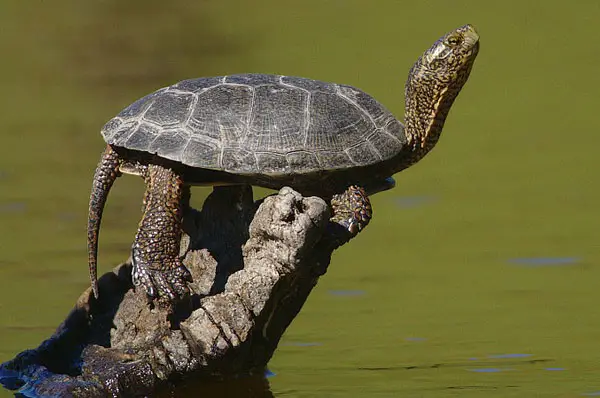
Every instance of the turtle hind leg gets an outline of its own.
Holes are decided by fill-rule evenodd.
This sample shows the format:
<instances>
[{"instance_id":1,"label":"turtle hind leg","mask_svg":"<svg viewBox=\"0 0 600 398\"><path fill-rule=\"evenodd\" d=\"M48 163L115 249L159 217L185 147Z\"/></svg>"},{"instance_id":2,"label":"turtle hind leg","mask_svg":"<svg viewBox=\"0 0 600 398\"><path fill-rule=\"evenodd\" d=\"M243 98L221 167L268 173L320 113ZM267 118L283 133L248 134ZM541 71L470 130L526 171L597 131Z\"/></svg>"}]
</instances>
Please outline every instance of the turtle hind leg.
<instances>
[{"instance_id":1,"label":"turtle hind leg","mask_svg":"<svg viewBox=\"0 0 600 398\"><path fill-rule=\"evenodd\" d=\"M133 269L132 278L134 285L142 287L151 298L163 297L172 302L190 293L186 283L192 276L182 263L179 256L182 224L182 201L190 200L185 195L189 195L180 176L173 170L157 165L148 165L142 174L146 183L145 204L144 213L136 235L132 250Z\"/></svg>"},{"instance_id":2,"label":"turtle hind leg","mask_svg":"<svg viewBox=\"0 0 600 398\"><path fill-rule=\"evenodd\" d=\"M89 209L87 229L88 261L91 284L94 296L98 299L97 264L98 239L102 215L108 194L115 180L120 174L119 168L121 163L119 156L108 144L95 171L89 205Z\"/></svg>"},{"instance_id":3,"label":"turtle hind leg","mask_svg":"<svg viewBox=\"0 0 600 398\"><path fill-rule=\"evenodd\" d=\"M372 216L372 209L371 204L366 192L363 188L356 186L350 186L342 193L333 196L330 203L333 213L330 219L330 232L336 247L341 245L354 237L367 226Z\"/></svg>"}]
</instances>

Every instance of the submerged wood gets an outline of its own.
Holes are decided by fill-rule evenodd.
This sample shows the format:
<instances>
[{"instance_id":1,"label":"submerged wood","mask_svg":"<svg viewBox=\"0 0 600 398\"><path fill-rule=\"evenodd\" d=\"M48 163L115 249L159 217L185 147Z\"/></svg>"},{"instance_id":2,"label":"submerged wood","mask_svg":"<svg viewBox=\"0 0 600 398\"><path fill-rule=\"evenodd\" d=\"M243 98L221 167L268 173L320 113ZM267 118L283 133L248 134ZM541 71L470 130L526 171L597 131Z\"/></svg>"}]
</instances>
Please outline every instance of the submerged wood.
<instances>
[{"instance_id":1,"label":"submerged wood","mask_svg":"<svg viewBox=\"0 0 600 398\"><path fill-rule=\"evenodd\" d=\"M150 396L190 379L250 376L262 377L283 333L300 310L319 277L327 271L332 251L347 239L337 224L329 223L330 209L322 199L315 197L305 198L287 187L259 202L254 202L250 186L215 187L204 203L202 211L191 210L185 215L182 248L184 263L193 275L192 296L173 310L149 304L143 290L134 291L131 282L131 265L128 260L100 279L100 300L95 300L90 288L81 295L72 311L53 335L36 349L25 351L0 366L0 382L10 389L20 389L32 396Z\"/></svg>"}]
</instances>

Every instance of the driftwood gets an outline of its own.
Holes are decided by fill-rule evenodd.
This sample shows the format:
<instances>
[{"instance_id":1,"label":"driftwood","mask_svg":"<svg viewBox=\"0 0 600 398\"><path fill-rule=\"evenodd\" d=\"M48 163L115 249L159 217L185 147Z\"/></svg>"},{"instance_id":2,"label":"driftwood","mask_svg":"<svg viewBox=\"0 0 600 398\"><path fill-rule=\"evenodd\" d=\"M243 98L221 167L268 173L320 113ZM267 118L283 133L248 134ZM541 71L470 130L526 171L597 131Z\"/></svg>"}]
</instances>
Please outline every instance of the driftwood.
<instances>
[{"instance_id":1,"label":"driftwood","mask_svg":"<svg viewBox=\"0 0 600 398\"><path fill-rule=\"evenodd\" d=\"M202 211L190 210L185 216L182 256L194 279L191 299L181 303L173 310L149 303L141 290L132 289L130 261L122 264L100 279L100 300L94 300L89 288L82 294L73 310L53 335L36 349L23 352L0 366L0 382L9 388L24 391L30 396L154 396L168 393L174 386L188 383L192 380L212 380L194 388L198 394L204 393L202 385L208 386L217 378L236 378L249 387L255 385L268 392L268 382L264 377L266 365L273 354L283 333L300 310L319 277L326 272L332 251L349 238L338 225L330 222L330 209L322 199L315 197L304 198L288 187L260 202L254 202L250 186L233 187L216 187L204 204Z\"/></svg>"}]
</instances>

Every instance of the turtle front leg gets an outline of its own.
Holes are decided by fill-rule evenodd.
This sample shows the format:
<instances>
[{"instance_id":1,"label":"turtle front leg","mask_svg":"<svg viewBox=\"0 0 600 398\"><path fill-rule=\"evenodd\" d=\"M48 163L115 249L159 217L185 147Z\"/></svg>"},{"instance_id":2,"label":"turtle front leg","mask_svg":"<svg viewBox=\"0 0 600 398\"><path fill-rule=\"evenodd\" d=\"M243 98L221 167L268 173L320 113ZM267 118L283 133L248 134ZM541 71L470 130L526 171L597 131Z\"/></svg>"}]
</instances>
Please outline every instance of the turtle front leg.
<instances>
[{"instance_id":1,"label":"turtle front leg","mask_svg":"<svg viewBox=\"0 0 600 398\"><path fill-rule=\"evenodd\" d=\"M333 224L331 230L336 247L341 245L354 237L367 226L372 216L372 209L371 204L366 192L363 188L356 186L350 186L343 193L334 195L331 200L330 204L334 215L329 219Z\"/></svg>"},{"instance_id":2,"label":"turtle front leg","mask_svg":"<svg viewBox=\"0 0 600 398\"><path fill-rule=\"evenodd\" d=\"M179 256L183 213L182 200L186 200L187 191L180 176L172 170L158 165L148 165L142 173L146 183L146 192L144 198L144 213L136 235L132 250L132 258L133 266L132 277L133 283L136 287L141 286L151 298L162 297L168 298L172 302L186 295L189 291L186 282L191 280L191 275L182 263Z\"/></svg>"},{"instance_id":3,"label":"turtle front leg","mask_svg":"<svg viewBox=\"0 0 600 398\"><path fill-rule=\"evenodd\" d=\"M333 241L335 248L347 242L354 237L367 226L372 217L372 207L368 196L380 192L391 189L395 186L395 180L391 177L383 179L371 181L368 186L362 187L354 185L350 186L343 193L334 195L330 202L333 214L330 220L330 237Z\"/></svg>"}]
</instances>

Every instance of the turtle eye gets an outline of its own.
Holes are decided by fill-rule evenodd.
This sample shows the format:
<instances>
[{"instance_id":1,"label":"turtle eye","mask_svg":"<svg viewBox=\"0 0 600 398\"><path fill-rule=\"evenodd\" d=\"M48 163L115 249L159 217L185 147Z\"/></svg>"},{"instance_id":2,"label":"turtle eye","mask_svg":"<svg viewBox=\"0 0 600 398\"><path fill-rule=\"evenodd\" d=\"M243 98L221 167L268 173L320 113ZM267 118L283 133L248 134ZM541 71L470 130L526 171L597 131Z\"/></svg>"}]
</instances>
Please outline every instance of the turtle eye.
<instances>
[{"instance_id":1,"label":"turtle eye","mask_svg":"<svg viewBox=\"0 0 600 398\"><path fill-rule=\"evenodd\" d=\"M459 45L461 42L461 38L457 36L449 36L446 41L447 45L451 46L452 47Z\"/></svg>"}]
</instances>

